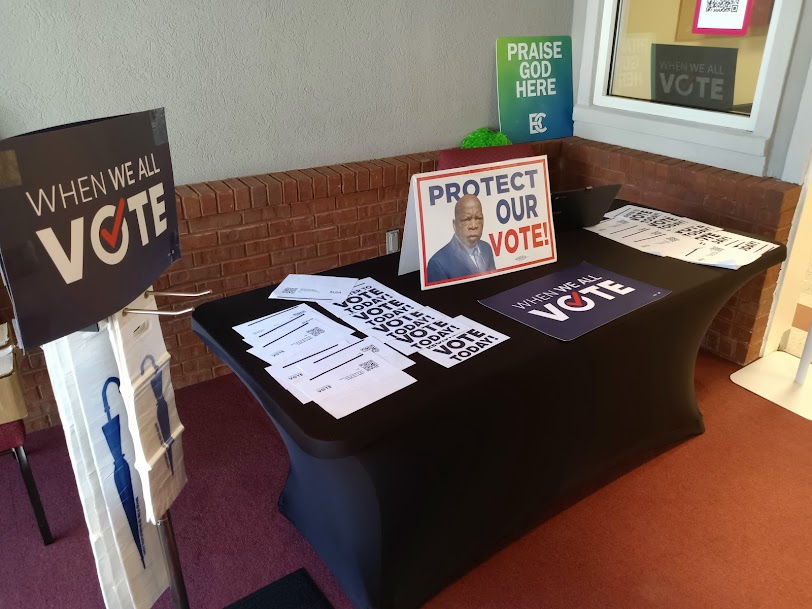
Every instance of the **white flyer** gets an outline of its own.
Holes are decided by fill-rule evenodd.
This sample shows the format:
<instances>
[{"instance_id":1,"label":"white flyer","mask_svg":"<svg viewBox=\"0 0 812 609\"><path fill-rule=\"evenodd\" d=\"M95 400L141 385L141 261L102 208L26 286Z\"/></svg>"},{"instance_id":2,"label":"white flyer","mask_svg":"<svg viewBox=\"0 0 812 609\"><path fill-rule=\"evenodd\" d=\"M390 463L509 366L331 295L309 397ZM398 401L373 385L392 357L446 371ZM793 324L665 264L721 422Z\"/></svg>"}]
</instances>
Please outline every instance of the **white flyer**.
<instances>
[{"instance_id":1,"label":"white flyer","mask_svg":"<svg viewBox=\"0 0 812 609\"><path fill-rule=\"evenodd\" d=\"M439 342L428 348L420 350L420 354L446 368L454 366L476 355L509 339L509 337L463 316L457 316L454 321L469 327L469 329Z\"/></svg>"},{"instance_id":2,"label":"white flyer","mask_svg":"<svg viewBox=\"0 0 812 609\"><path fill-rule=\"evenodd\" d=\"M746 237L744 237L739 241L730 245L729 244L730 249L736 250L740 252L748 253L753 255L757 258L766 253L778 247L778 245L776 244Z\"/></svg>"},{"instance_id":3,"label":"white flyer","mask_svg":"<svg viewBox=\"0 0 812 609\"><path fill-rule=\"evenodd\" d=\"M269 314L259 318L248 321L233 327L233 329L245 338L258 336L264 332L290 320L291 318L300 317L315 310L305 304L301 304L284 310Z\"/></svg>"},{"instance_id":4,"label":"white flyer","mask_svg":"<svg viewBox=\"0 0 812 609\"><path fill-rule=\"evenodd\" d=\"M358 280L354 278L314 275L289 274L270 295L269 298L316 302L343 302L356 284Z\"/></svg>"},{"instance_id":5,"label":"white flyer","mask_svg":"<svg viewBox=\"0 0 812 609\"><path fill-rule=\"evenodd\" d=\"M366 353L350 357L324 372L311 376L307 376L301 386L304 392L323 409L337 419L341 418L359 410L415 382L415 379L376 355Z\"/></svg>"},{"instance_id":6,"label":"white flyer","mask_svg":"<svg viewBox=\"0 0 812 609\"><path fill-rule=\"evenodd\" d=\"M334 340L322 339L313 341L304 347L297 353L273 365L266 367L266 371L286 389L303 404L310 402L310 398L296 386L296 381L303 376L297 365L310 360L319 359L340 351L360 341L357 337L350 335L342 340L338 337L330 337Z\"/></svg>"},{"instance_id":7,"label":"white flyer","mask_svg":"<svg viewBox=\"0 0 812 609\"><path fill-rule=\"evenodd\" d=\"M261 342L246 351L272 365L284 359L295 355L309 343L323 338L328 340L343 339L351 335L353 330L345 326L340 325L320 314L316 316L303 316L281 326L262 337L257 337Z\"/></svg>"},{"instance_id":8,"label":"white flyer","mask_svg":"<svg viewBox=\"0 0 812 609\"><path fill-rule=\"evenodd\" d=\"M370 354L383 359L396 368L402 370L414 364L412 360L404 356L393 349L370 337L368 337L351 345L347 345L337 350L296 362L292 365L297 367L308 377L322 374L348 360Z\"/></svg>"},{"instance_id":9,"label":"white flyer","mask_svg":"<svg viewBox=\"0 0 812 609\"><path fill-rule=\"evenodd\" d=\"M243 335L243 341L256 348L264 348L281 340L310 323L318 323L323 330L343 334L348 334L352 332L350 328L334 321L325 315L306 304L302 304L234 327L235 331Z\"/></svg>"},{"instance_id":10,"label":"white flyer","mask_svg":"<svg viewBox=\"0 0 812 609\"><path fill-rule=\"evenodd\" d=\"M421 349L428 348L441 341L470 328L465 324L428 307L412 316L404 324L396 326L397 321L405 321L404 317L387 323L388 331L383 337L378 336L378 338L407 356Z\"/></svg>"},{"instance_id":11,"label":"white flyer","mask_svg":"<svg viewBox=\"0 0 812 609\"><path fill-rule=\"evenodd\" d=\"M325 345L324 349L314 352L309 355L290 359L280 364L266 368L267 372L302 403L307 403L311 401L310 396L303 391L301 386L307 375L313 376L333 368L339 364L359 355L372 354L380 357L399 370L412 366L415 362L402 355L390 347L372 338L368 337L362 340L355 339L354 343L341 345Z\"/></svg>"},{"instance_id":12,"label":"white flyer","mask_svg":"<svg viewBox=\"0 0 812 609\"><path fill-rule=\"evenodd\" d=\"M627 205L607 214L608 218L596 226L585 229L643 252L669 257L693 263L732 269L737 269L755 260L778 245L730 232L708 224L662 212L632 205Z\"/></svg>"}]
</instances>

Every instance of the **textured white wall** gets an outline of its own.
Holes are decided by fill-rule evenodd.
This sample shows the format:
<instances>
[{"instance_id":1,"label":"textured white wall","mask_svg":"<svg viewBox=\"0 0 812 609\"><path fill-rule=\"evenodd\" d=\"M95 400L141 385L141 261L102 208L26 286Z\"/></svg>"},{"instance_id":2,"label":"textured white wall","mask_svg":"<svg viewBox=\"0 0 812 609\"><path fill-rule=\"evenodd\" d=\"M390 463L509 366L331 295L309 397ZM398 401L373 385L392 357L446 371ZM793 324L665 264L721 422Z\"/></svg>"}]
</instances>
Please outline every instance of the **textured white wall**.
<instances>
[{"instance_id":1,"label":"textured white wall","mask_svg":"<svg viewBox=\"0 0 812 609\"><path fill-rule=\"evenodd\" d=\"M570 34L572 3L552 0L439 0L207 1L175 0L0 0L0 138L59 124L165 106L177 184L386 156L452 146L471 130L484 126L498 127L494 56L495 39L501 36Z\"/></svg>"}]
</instances>

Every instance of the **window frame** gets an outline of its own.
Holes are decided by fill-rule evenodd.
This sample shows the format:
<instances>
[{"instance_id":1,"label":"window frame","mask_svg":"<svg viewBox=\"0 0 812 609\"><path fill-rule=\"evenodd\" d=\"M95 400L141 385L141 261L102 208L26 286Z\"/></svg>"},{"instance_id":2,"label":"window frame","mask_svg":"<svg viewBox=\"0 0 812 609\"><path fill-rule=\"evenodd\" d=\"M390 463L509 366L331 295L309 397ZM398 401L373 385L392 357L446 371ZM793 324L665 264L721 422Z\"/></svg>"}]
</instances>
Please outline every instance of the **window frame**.
<instances>
[{"instance_id":1,"label":"window frame","mask_svg":"<svg viewBox=\"0 0 812 609\"><path fill-rule=\"evenodd\" d=\"M620 0L581 0L576 4L573 19L573 39L583 41L574 111L575 135L712 165L755 175L763 175L766 170L769 145L774 130L782 94L769 95L765 92L782 92L800 20L802 0L776 0L774 6L750 117L613 96L608 94L610 70Z\"/></svg>"}]
</instances>

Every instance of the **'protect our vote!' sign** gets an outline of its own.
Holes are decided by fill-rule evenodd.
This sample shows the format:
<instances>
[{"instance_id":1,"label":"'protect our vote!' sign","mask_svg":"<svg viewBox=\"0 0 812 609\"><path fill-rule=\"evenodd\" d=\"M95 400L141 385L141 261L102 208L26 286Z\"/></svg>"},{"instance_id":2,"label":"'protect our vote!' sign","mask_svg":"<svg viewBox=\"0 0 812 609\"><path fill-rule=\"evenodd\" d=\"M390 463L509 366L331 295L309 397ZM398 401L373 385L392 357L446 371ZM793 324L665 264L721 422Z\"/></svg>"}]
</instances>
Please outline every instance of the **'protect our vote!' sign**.
<instances>
[{"instance_id":1,"label":"'protect our vote!' sign","mask_svg":"<svg viewBox=\"0 0 812 609\"><path fill-rule=\"evenodd\" d=\"M0 254L18 325L18 339L26 350L89 326L125 307L153 283L169 265L180 257L173 175L163 109L61 126L0 141Z\"/></svg>"},{"instance_id":2,"label":"'protect our vote!' sign","mask_svg":"<svg viewBox=\"0 0 812 609\"><path fill-rule=\"evenodd\" d=\"M558 258L552 220L547 158L540 156L419 174L412 176L400 264L400 275L420 269L422 289L436 288L498 275L553 262Z\"/></svg>"},{"instance_id":3,"label":"'protect our vote!' sign","mask_svg":"<svg viewBox=\"0 0 812 609\"><path fill-rule=\"evenodd\" d=\"M497 83L500 130L514 143L527 142L573 136L573 102L571 38L567 36L547 37L520 37L498 38L496 44Z\"/></svg>"},{"instance_id":4,"label":"'protect our vote!' sign","mask_svg":"<svg viewBox=\"0 0 812 609\"><path fill-rule=\"evenodd\" d=\"M670 291L617 274L584 262L575 267L546 276L480 301L484 305L548 335L563 341L573 340L611 321L668 295Z\"/></svg>"}]
</instances>

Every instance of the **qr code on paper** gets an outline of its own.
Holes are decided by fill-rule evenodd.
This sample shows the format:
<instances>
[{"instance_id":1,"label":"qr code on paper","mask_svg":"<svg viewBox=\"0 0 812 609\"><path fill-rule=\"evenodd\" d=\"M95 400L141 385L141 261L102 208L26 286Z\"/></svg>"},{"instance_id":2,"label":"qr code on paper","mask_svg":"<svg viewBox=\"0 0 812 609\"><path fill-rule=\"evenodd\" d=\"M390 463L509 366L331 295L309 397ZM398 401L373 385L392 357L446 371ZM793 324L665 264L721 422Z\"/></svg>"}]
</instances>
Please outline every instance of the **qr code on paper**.
<instances>
[{"instance_id":1,"label":"qr code on paper","mask_svg":"<svg viewBox=\"0 0 812 609\"><path fill-rule=\"evenodd\" d=\"M700 225L692 225L679 229L675 231L676 233L691 237L698 237L702 235L711 231L711 227Z\"/></svg>"},{"instance_id":2,"label":"qr code on paper","mask_svg":"<svg viewBox=\"0 0 812 609\"><path fill-rule=\"evenodd\" d=\"M624 214L624 217L635 221L642 222L646 222L650 220L652 216L656 217L660 215L659 213L650 210L640 209L636 209Z\"/></svg>"},{"instance_id":3,"label":"qr code on paper","mask_svg":"<svg viewBox=\"0 0 812 609\"><path fill-rule=\"evenodd\" d=\"M319 327L316 327L311 329L306 331L306 332L314 337L324 333L323 329Z\"/></svg>"},{"instance_id":4,"label":"qr code on paper","mask_svg":"<svg viewBox=\"0 0 812 609\"><path fill-rule=\"evenodd\" d=\"M359 364L360 367L367 372L370 372L375 369L378 368L378 364L372 360L368 360L370 361L363 362Z\"/></svg>"},{"instance_id":5,"label":"qr code on paper","mask_svg":"<svg viewBox=\"0 0 812 609\"><path fill-rule=\"evenodd\" d=\"M736 13L739 9L739 0L707 0L706 12L725 13Z\"/></svg>"},{"instance_id":6,"label":"qr code on paper","mask_svg":"<svg viewBox=\"0 0 812 609\"><path fill-rule=\"evenodd\" d=\"M294 294L297 292L298 288L292 287L287 287L289 288L284 288L282 291L283 294Z\"/></svg>"},{"instance_id":7,"label":"qr code on paper","mask_svg":"<svg viewBox=\"0 0 812 609\"><path fill-rule=\"evenodd\" d=\"M361 351L367 352L378 353L379 351L378 347L374 345L370 344L363 347L361 347Z\"/></svg>"},{"instance_id":8,"label":"qr code on paper","mask_svg":"<svg viewBox=\"0 0 812 609\"><path fill-rule=\"evenodd\" d=\"M697 239L707 243L711 243L719 245L723 245L733 240L733 238L719 233L707 232L697 237Z\"/></svg>"},{"instance_id":9,"label":"qr code on paper","mask_svg":"<svg viewBox=\"0 0 812 609\"><path fill-rule=\"evenodd\" d=\"M649 224L653 227L668 230L672 230L689 223L688 221L682 218L667 215L652 220Z\"/></svg>"}]
</instances>

